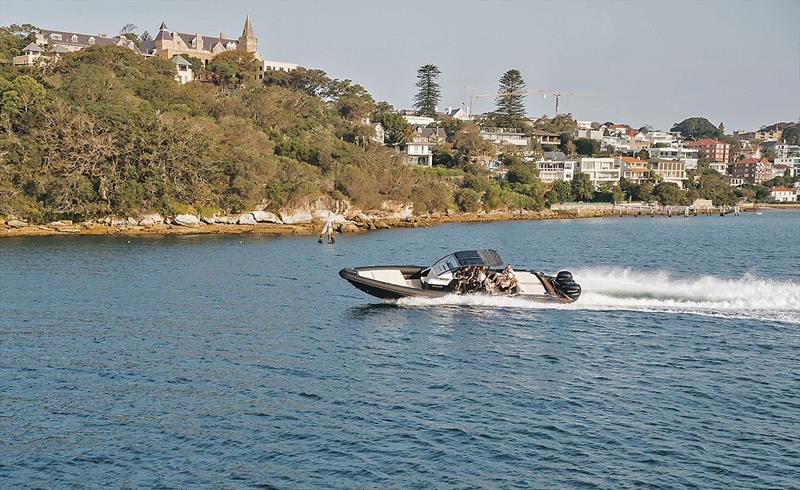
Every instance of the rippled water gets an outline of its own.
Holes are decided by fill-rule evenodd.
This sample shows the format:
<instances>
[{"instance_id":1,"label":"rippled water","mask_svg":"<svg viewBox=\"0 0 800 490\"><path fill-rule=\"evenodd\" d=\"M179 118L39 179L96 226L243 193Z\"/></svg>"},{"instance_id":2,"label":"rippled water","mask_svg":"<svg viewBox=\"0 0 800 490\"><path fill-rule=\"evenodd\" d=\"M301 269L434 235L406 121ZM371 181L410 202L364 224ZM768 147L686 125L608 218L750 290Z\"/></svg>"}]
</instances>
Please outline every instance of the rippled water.
<instances>
[{"instance_id":1,"label":"rippled water","mask_svg":"<svg viewBox=\"0 0 800 490\"><path fill-rule=\"evenodd\" d=\"M636 218L450 225L342 236L335 246L322 246L310 237L59 237L0 240L0 487L120 486L334 488L419 487L613 487L792 488L800 478L800 246L800 212L767 212L736 217ZM427 264L452 249L493 246L511 263L547 270L571 269L586 292L577 304L547 307L510 299L460 297L384 304L354 289L335 275L341 267L387 263Z\"/></svg>"}]
</instances>

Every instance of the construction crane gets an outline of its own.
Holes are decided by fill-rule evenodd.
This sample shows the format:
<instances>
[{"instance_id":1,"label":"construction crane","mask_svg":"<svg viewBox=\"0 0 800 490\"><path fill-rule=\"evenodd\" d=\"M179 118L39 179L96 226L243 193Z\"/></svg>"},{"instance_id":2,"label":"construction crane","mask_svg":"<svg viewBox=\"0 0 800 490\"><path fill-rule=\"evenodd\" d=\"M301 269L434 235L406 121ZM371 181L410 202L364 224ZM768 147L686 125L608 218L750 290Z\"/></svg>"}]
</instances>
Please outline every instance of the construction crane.
<instances>
[{"instance_id":1,"label":"construction crane","mask_svg":"<svg viewBox=\"0 0 800 490\"><path fill-rule=\"evenodd\" d=\"M583 96L595 95L593 93L587 92L566 92L544 89L532 89L528 90L518 91L503 93L497 93L477 94L469 96L469 114L472 115L472 111L473 101L479 99L491 97L504 97L513 95L542 94L545 98L549 95L555 99L555 116L559 115L560 99L562 97Z\"/></svg>"},{"instance_id":2,"label":"construction crane","mask_svg":"<svg viewBox=\"0 0 800 490\"><path fill-rule=\"evenodd\" d=\"M593 95L592 93L586 92L565 92L553 91L549 91L545 95L550 95L554 97L555 101L555 116L559 115L559 110L560 98L563 96L567 97L576 96L580 96Z\"/></svg>"},{"instance_id":3,"label":"construction crane","mask_svg":"<svg viewBox=\"0 0 800 490\"><path fill-rule=\"evenodd\" d=\"M497 93L477 94L469 96L469 115L472 116L472 109L473 101L479 99L493 97L505 97L515 95L525 95L533 93L537 93L546 94L552 92L548 90L542 89L532 89L528 90L516 91L511 92L501 93Z\"/></svg>"}]
</instances>

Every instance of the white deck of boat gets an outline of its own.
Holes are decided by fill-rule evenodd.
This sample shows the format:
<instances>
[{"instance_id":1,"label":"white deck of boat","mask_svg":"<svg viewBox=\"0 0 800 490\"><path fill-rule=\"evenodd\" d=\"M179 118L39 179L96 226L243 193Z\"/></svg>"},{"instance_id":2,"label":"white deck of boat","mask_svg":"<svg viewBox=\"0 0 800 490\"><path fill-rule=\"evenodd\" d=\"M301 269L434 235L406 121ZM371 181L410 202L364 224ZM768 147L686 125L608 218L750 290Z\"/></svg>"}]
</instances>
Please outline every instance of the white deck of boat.
<instances>
[{"instance_id":1,"label":"white deck of boat","mask_svg":"<svg viewBox=\"0 0 800 490\"><path fill-rule=\"evenodd\" d=\"M546 294L547 292L538 277L533 273L526 271L515 271L521 294Z\"/></svg>"},{"instance_id":2,"label":"white deck of boat","mask_svg":"<svg viewBox=\"0 0 800 490\"><path fill-rule=\"evenodd\" d=\"M358 272L359 276L368 278L395 285L399 286L417 288L421 288L421 282L418 280L406 280L400 270L384 269L383 270L361 271Z\"/></svg>"}]
</instances>

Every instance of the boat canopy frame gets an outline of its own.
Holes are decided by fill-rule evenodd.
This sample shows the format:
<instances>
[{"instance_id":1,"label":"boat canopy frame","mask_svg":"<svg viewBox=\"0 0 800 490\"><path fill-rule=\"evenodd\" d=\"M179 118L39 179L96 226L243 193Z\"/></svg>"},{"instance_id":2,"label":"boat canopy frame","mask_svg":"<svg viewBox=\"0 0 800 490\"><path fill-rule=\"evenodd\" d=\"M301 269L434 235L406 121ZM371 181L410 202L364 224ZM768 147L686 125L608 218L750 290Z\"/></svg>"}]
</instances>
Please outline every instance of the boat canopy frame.
<instances>
[{"instance_id":1,"label":"boat canopy frame","mask_svg":"<svg viewBox=\"0 0 800 490\"><path fill-rule=\"evenodd\" d=\"M463 267L474 267L478 266L493 267L502 266L504 263L499 255L495 250L488 249L482 250L470 250L454 252L442 257L435 262L429 269L439 269L434 272L438 275L446 272L450 272Z\"/></svg>"}]
</instances>

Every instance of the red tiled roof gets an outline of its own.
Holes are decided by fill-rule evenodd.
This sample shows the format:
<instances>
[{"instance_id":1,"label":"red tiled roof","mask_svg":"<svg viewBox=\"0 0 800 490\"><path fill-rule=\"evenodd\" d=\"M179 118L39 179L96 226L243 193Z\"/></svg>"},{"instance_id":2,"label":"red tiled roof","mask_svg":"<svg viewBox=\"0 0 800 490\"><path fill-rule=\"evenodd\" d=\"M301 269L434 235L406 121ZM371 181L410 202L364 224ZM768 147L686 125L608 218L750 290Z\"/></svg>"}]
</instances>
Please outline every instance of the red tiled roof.
<instances>
[{"instance_id":1,"label":"red tiled roof","mask_svg":"<svg viewBox=\"0 0 800 490\"><path fill-rule=\"evenodd\" d=\"M624 162L634 164L632 163L645 164L648 162L634 157L624 156L623 155L622 159Z\"/></svg>"},{"instance_id":2,"label":"red tiled roof","mask_svg":"<svg viewBox=\"0 0 800 490\"><path fill-rule=\"evenodd\" d=\"M777 187L772 187L768 190L771 192L791 192L792 190L786 187L780 186L775 186Z\"/></svg>"}]
</instances>

